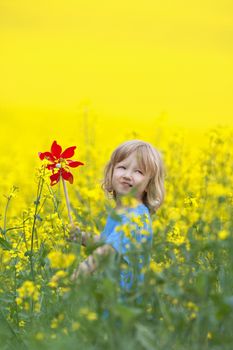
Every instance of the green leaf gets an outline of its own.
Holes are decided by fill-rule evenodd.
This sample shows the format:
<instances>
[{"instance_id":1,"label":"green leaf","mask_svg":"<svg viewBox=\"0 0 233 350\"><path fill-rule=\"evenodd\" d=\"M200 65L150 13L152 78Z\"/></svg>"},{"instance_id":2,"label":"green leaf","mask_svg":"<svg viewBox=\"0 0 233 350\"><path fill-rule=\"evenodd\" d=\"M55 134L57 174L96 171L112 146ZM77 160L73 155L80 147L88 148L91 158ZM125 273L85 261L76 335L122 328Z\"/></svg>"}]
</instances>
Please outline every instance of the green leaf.
<instances>
[{"instance_id":1,"label":"green leaf","mask_svg":"<svg viewBox=\"0 0 233 350\"><path fill-rule=\"evenodd\" d=\"M142 345L143 349L149 350L154 349L155 349L155 339L153 334L151 330L145 326L141 324L136 324L137 331L136 336L137 339L140 344Z\"/></svg>"},{"instance_id":2,"label":"green leaf","mask_svg":"<svg viewBox=\"0 0 233 350\"><path fill-rule=\"evenodd\" d=\"M0 244L3 248L3 249L7 250L11 250L12 248L11 244L6 240L0 237Z\"/></svg>"},{"instance_id":3,"label":"green leaf","mask_svg":"<svg viewBox=\"0 0 233 350\"><path fill-rule=\"evenodd\" d=\"M4 315L0 310L0 337L1 345L5 343L4 349L5 348L6 349L7 344L9 343L12 345L11 346L7 348L11 348L9 349L27 350L28 349L21 339L16 333L10 324L4 316Z\"/></svg>"},{"instance_id":4,"label":"green leaf","mask_svg":"<svg viewBox=\"0 0 233 350\"><path fill-rule=\"evenodd\" d=\"M131 324L142 312L142 310L138 308L133 307L129 307L120 304L116 306L113 311L118 317L120 317L125 324Z\"/></svg>"}]
</instances>

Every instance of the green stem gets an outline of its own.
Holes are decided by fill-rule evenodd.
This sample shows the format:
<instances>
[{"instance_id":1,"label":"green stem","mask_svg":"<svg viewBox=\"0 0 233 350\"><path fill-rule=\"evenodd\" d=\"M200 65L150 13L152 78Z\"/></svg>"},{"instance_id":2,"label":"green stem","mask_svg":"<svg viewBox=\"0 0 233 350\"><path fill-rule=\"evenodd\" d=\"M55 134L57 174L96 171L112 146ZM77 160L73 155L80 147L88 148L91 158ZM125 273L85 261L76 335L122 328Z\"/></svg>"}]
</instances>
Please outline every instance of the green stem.
<instances>
[{"instance_id":1,"label":"green stem","mask_svg":"<svg viewBox=\"0 0 233 350\"><path fill-rule=\"evenodd\" d=\"M50 186L48 184L47 186L48 188L50 193L52 196L54 206L54 210L57 214L59 219L62 221L62 225L64 233L64 235L66 231L65 226L65 225L59 212L59 210L58 205L59 207L58 201Z\"/></svg>"},{"instance_id":2,"label":"green stem","mask_svg":"<svg viewBox=\"0 0 233 350\"><path fill-rule=\"evenodd\" d=\"M23 348L26 349L27 349L26 345L23 342L18 336L16 332L14 330L1 310L0 308L0 321L3 326L5 329L7 331L13 336L17 343L17 345L23 346L22 345L26 346Z\"/></svg>"},{"instance_id":3,"label":"green stem","mask_svg":"<svg viewBox=\"0 0 233 350\"><path fill-rule=\"evenodd\" d=\"M7 203L5 208L4 219L4 224L3 228L4 236L6 231L6 227L7 213L8 209L10 200L11 197L7 197Z\"/></svg>"},{"instance_id":4,"label":"green stem","mask_svg":"<svg viewBox=\"0 0 233 350\"><path fill-rule=\"evenodd\" d=\"M7 213L10 201L12 197L12 195L17 189L17 187L13 186L11 194L7 197L8 196L4 196L7 198L7 203L5 208L4 217L3 231L2 231L6 239L6 231L7 233L6 227L7 217Z\"/></svg>"},{"instance_id":5,"label":"green stem","mask_svg":"<svg viewBox=\"0 0 233 350\"><path fill-rule=\"evenodd\" d=\"M44 177L43 179L44 174L44 172L40 177L40 178L37 191L37 198L35 202L35 209L32 228L31 240L30 257L31 273L33 281L34 279L34 274L33 257L33 250L34 240L35 226L37 217L38 209L40 201L42 191L44 182ZM44 171L45 173L45 168Z\"/></svg>"},{"instance_id":6,"label":"green stem","mask_svg":"<svg viewBox=\"0 0 233 350\"><path fill-rule=\"evenodd\" d=\"M25 224L23 227L23 237L26 248L27 252L28 250L28 246L26 238L25 228ZM23 223L25 223L24 217L24 213L23 216Z\"/></svg>"},{"instance_id":7,"label":"green stem","mask_svg":"<svg viewBox=\"0 0 233 350\"><path fill-rule=\"evenodd\" d=\"M5 234L6 233L9 231L14 230L18 230L24 227L22 226L14 226L16 227L12 227L5 230Z\"/></svg>"},{"instance_id":8,"label":"green stem","mask_svg":"<svg viewBox=\"0 0 233 350\"><path fill-rule=\"evenodd\" d=\"M17 284L16 269L16 265L15 267L16 263L14 266L14 293L16 296L17 290ZM16 301L15 300L15 304L16 316L17 328L19 328L19 321L18 310L18 306Z\"/></svg>"},{"instance_id":9,"label":"green stem","mask_svg":"<svg viewBox=\"0 0 233 350\"><path fill-rule=\"evenodd\" d=\"M51 195L52 195L53 205L54 203L54 208L55 212L57 212L59 219L60 217L60 213L59 215L57 200L50 186L47 184L47 186Z\"/></svg>"}]
</instances>

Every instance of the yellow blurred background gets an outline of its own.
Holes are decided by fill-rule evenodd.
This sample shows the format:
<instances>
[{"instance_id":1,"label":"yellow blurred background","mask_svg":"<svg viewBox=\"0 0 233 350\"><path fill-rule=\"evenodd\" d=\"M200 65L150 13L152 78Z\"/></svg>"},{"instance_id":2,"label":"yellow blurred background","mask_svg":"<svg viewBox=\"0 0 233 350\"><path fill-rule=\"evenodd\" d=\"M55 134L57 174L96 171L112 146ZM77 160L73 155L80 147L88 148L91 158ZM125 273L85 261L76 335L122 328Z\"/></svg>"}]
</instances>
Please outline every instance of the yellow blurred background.
<instances>
[{"instance_id":1,"label":"yellow blurred background","mask_svg":"<svg viewBox=\"0 0 233 350\"><path fill-rule=\"evenodd\" d=\"M90 103L102 120L110 119L125 120L143 119L144 123L154 121L158 118L166 118L166 122L175 125L199 128L216 124L232 125L233 121L233 63L233 2L229 0L164 1L148 0L143 1L120 0L116 2L90 0L50 1L1 0L0 9L0 37L1 46L0 65L1 69L0 96L1 118L8 112L19 117L27 115L33 118L33 113L40 111L41 116L49 111L51 116L56 119L56 115L77 115L80 104Z\"/></svg>"}]
</instances>

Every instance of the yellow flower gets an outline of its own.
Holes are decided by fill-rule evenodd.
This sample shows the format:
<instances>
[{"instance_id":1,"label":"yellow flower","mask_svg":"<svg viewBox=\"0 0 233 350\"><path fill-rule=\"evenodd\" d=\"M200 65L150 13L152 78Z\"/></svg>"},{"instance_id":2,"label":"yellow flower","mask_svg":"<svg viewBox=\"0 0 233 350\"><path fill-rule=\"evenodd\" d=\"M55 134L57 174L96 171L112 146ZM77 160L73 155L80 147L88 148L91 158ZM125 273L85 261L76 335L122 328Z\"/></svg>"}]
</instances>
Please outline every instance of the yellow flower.
<instances>
[{"instance_id":1,"label":"yellow flower","mask_svg":"<svg viewBox=\"0 0 233 350\"><path fill-rule=\"evenodd\" d=\"M173 243L177 245L180 245L185 242L186 238L185 238L184 234L182 234L178 226L176 225L174 226L172 231L168 232L167 237L167 241Z\"/></svg>"},{"instance_id":2,"label":"yellow flower","mask_svg":"<svg viewBox=\"0 0 233 350\"><path fill-rule=\"evenodd\" d=\"M80 315L86 315L89 311L90 310L86 307L82 307L81 309L80 307L79 313L80 311Z\"/></svg>"},{"instance_id":3,"label":"yellow flower","mask_svg":"<svg viewBox=\"0 0 233 350\"><path fill-rule=\"evenodd\" d=\"M25 281L20 288L17 289L19 296L17 299L19 302L20 303L19 299L31 298L35 301L37 301L39 298L39 289L38 291L39 286L35 285L34 282L30 281Z\"/></svg>"},{"instance_id":4,"label":"yellow flower","mask_svg":"<svg viewBox=\"0 0 233 350\"><path fill-rule=\"evenodd\" d=\"M58 328L59 324L64 320L64 314L60 314L60 315L57 316L59 317L55 317L51 322L50 326L53 330L54 329Z\"/></svg>"},{"instance_id":5,"label":"yellow flower","mask_svg":"<svg viewBox=\"0 0 233 350\"><path fill-rule=\"evenodd\" d=\"M162 263L156 263L155 261L151 260L150 263L149 267L151 271L156 272L154 273L159 273L163 270Z\"/></svg>"},{"instance_id":6,"label":"yellow flower","mask_svg":"<svg viewBox=\"0 0 233 350\"><path fill-rule=\"evenodd\" d=\"M155 285L156 283L156 281L153 277L151 280L150 278L149 285Z\"/></svg>"},{"instance_id":7,"label":"yellow flower","mask_svg":"<svg viewBox=\"0 0 233 350\"><path fill-rule=\"evenodd\" d=\"M208 332L207 335L207 339L212 339L213 336L211 332Z\"/></svg>"},{"instance_id":8,"label":"yellow flower","mask_svg":"<svg viewBox=\"0 0 233 350\"><path fill-rule=\"evenodd\" d=\"M150 232L148 231L149 230L143 229L139 232L143 235L149 236L150 234Z\"/></svg>"},{"instance_id":9,"label":"yellow flower","mask_svg":"<svg viewBox=\"0 0 233 350\"><path fill-rule=\"evenodd\" d=\"M16 297L16 300L15 298L17 305L21 305L22 303L22 298L18 297Z\"/></svg>"},{"instance_id":10,"label":"yellow flower","mask_svg":"<svg viewBox=\"0 0 233 350\"><path fill-rule=\"evenodd\" d=\"M197 313L199 309L199 308L196 304L191 301L190 301L185 304L186 306L190 311L189 319L192 320L196 318L197 317Z\"/></svg>"},{"instance_id":11,"label":"yellow flower","mask_svg":"<svg viewBox=\"0 0 233 350\"><path fill-rule=\"evenodd\" d=\"M197 198L195 197L186 197L184 201L184 203L186 206L187 207L192 207L196 208L198 207Z\"/></svg>"},{"instance_id":12,"label":"yellow flower","mask_svg":"<svg viewBox=\"0 0 233 350\"><path fill-rule=\"evenodd\" d=\"M120 267L122 270L126 270L128 268L128 264L124 263L123 262L120 266Z\"/></svg>"},{"instance_id":13,"label":"yellow flower","mask_svg":"<svg viewBox=\"0 0 233 350\"><path fill-rule=\"evenodd\" d=\"M96 319L98 318L96 313L94 312L88 312L88 315L87 313L86 318L90 321L98 320Z\"/></svg>"},{"instance_id":14,"label":"yellow flower","mask_svg":"<svg viewBox=\"0 0 233 350\"><path fill-rule=\"evenodd\" d=\"M54 268L67 268L72 265L76 258L76 256L75 255L71 253L69 254L65 254L60 251L53 251L48 254L48 258L50 261L51 267Z\"/></svg>"},{"instance_id":15,"label":"yellow flower","mask_svg":"<svg viewBox=\"0 0 233 350\"><path fill-rule=\"evenodd\" d=\"M85 316L88 320L92 321L97 319L98 317L96 313L92 311L91 311L86 307L82 307L84 308L80 308L80 315L81 315Z\"/></svg>"},{"instance_id":16,"label":"yellow flower","mask_svg":"<svg viewBox=\"0 0 233 350\"><path fill-rule=\"evenodd\" d=\"M168 208L168 215L170 219L170 220L174 220L177 221L180 217L180 210L178 208L172 207L170 208Z\"/></svg>"},{"instance_id":17,"label":"yellow flower","mask_svg":"<svg viewBox=\"0 0 233 350\"><path fill-rule=\"evenodd\" d=\"M191 301L190 301L186 303L187 308L189 308L191 310L198 311L199 309L199 308L196 304Z\"/></svg>"},{"instance_id":18,"label":"yellow flower","mask_svg":"<svg viewBox=\"0 0 233 350\"><path fill-rule=\"evenodd\" d=\"M229 231L225 230L222 230L218 232L218 237L220 240L224 240L229 237Z\"/></svg>"},{"instance_id":19,"label":"yellow flower","mask_svg":"<svg viewBox=\"0 0 233 350\"><path fill-rule=\"evenodd\" d=\"M59 314L58 319L60 321L64 320L64 314Z\"/></svg>"},{"instance_id":20,"label":"yellow flower","mask_svg":"<svg viewBox=\"0 0 233 350\"><path fill-rule=\"evenodd\" d=\"M137 206L138 204L138 202L133 196L129 195L130 196L126 196L122 197L122 205L127 207L131 207L132 208Z\"/></svg>"},{"instance_id":21,"label":"yellow flower","mask_svg":"<svg viewBox=\"0 0 233 350\"><path fill-rule=\"evenodd\" d=\"M229 188L220 183L215 183L215 182L213 183L209 183L207 187L207 192L209 196L216 196L214 197L222 196L226 196L229 192Z\"/></svg>"},{"instance_id":22,"label":"yellow flower","mask_svg":"<svg viewBox=\"0 0 233 350\"><path fill-rule=\"evenodd\" d=\"M34 311L37 313L40 312L41 308L41 307L40 303L36 302L38 303L35 303Z\"/></svg>"},{"instance_id":23,"label":"yellow flower","mask_svg":"<svg viewBox=\"0 0 233 350\"><path fill-rule=\"evenodd\" d=\"M191 321L192 320L195 319L197 315L196 314L195 312L192 312L190 316Z\"/></svg>"},{"instance_id":24,"label":"yellow flower","mask_svg":"<svg viewBox=\"0 0 233 350\"><path fill-rule=\"evenodd\" d=\"M68 273L66 271L60 270L56 272L55 275L53 275L49 283L47 284L52 288L56 288L58 285L58 281L63 278L67 276Z\"/></svg>"},{"instance_id":25,"label":"yellow flower","mask_svg":"<svg viewBox=\"0 0 233 350\"><path fill-rule=\"evenodd\" d=\"M129 223L124 223L126 224L122 224L116 227L116 232L118 232L123 231L125 236L128 238L131 238L132 234L131 232L131 228Z\"/></svg>"},{"instance_id":26,"label":"yellow flower","mask_svg":"<svg viewBox=\"0 0 233 350\"><path fill-rule=\"evenodd\" d=\"M52 288L57 288L58 286L58 285L57 281L50 280L52 281L48 282L48 286Z\"/></svg>"},{"instance_id":27,"label":"yellow flower","mask_svg":"<svg viewBox=\"0 0 233 350\"><path fill-rule=\"evenodd\" d=\"M136 225L140 228L143 227L142 219L141 216L136 216L131 219L132 223L138 224Z\"/></svg>"},{"instance_id":28,"label":"yellow flower","mask_svg":"<svg viewBox=\"0 0 233 350\"><path fill-rule=\"evenodd\" d=\"M38 334L37 332L35 336L36 340L38 340L40 341L44 339L44 334L42 332L38 332Z\"/></svg>"},{"instance_id":29,"label":"yellow flower","mask_svg":"<svg viewBox=\"0 0 233 350\"><path fill-rule=\"evenodd\" d=\"M51 321L50 326L53 330L54 329L58 327L58 320L55 318Z\"/></svg>"},{"instance_id":30,"label":"yellow flower","mask_svg":"<svg viewBox=\"0 0 233 350\"><path fill-rule=\"evenodd\" d=\"M144 215L143 213L143 218L145 223L148 224L150 223L149 216L146 212Z\"/></svg>"},{"instance_id":31,"label":"yellow flower","mask_svg":"<svg viewBox=\"0 0 233 350\"><path fill-rule=\"evenodd\" d=\"M63 333L66 335L68 335L68 329L66 327L62 329Z\"/></svg>"},{"instance_id":32,"label":"yellow flower","mask_svg":"<svg viewBox=\"0 0 233 350\"><path fill-rule=\"evenodd\" d=\"M152 311L152 307L149 303L149 305L147 305L146 310L147 313L151 313Z\"/></svg>"},{"instance_id":33,"label":"yellow flower","mask_svg":"<svg viewBox=\"0 0 233 350\"><path fill-rule=\"evenodd\" d=\"M30 305L26 300L24 303L24 309L27 311L29 311L30 307Z\"/></svg>"},{"instance_id":34,"label":"yellow flower","mask_svg":"<svg viewBox=\"0 0 233 350\"><path fill-rule=\"evenodd\" d=\"M72 331L75 331L79 329L80 327L80 323L78 322L73 322L71 326Z\"/></svg>"},{"instance_id":35,"label":"yellow flower","mask_svg":"<svg viewBox=\"0 0 233 350\"><path fill-rule=\"evenodd\" d=\"M59 287L58 290L59 295L63 295L71 290L70 289L69 287Z\"/></svg>"}]
</instances>

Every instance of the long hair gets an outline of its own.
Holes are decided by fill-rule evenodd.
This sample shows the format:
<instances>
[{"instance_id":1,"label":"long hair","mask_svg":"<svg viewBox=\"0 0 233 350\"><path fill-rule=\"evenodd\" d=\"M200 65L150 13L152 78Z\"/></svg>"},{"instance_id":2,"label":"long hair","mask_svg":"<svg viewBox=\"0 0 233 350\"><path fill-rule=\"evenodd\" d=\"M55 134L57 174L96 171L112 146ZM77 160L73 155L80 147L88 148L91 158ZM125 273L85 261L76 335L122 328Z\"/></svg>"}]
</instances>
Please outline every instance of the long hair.
<instances>
[{"instance_id":1,"label":"long hair","mask_svg":"<svg viewBox=\"0 0 233 350\"><path fill-rule=\"evenodd\" d=\"M104 177L102 181L101 187L109 198L113 198L116 202L116 193L112 186L112 177L114 168L116 164L120 162L126 158L131 154L136 151L136 155L140 166L146 174L149 174L150 178L146 190L143 195L142 202L146 205L149 210L150 214L154 214L162 204L164 200L165 192L164 183L165 173L165 169L162 158L161 152L154 148L150 143L139 140L131 140L123 143L118 146L113 152L110 159L106 165L104 169Z\"/></svg>"}]
</instances>

